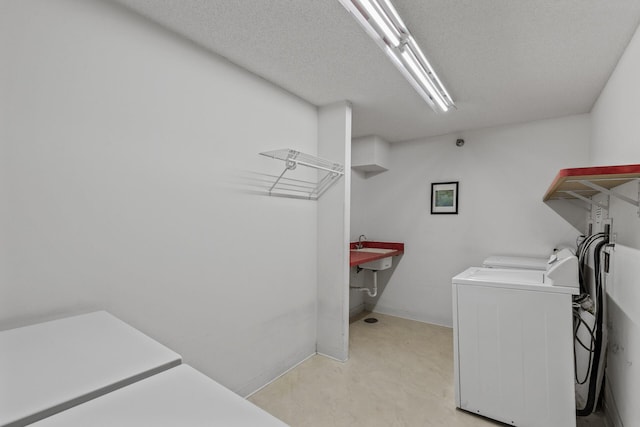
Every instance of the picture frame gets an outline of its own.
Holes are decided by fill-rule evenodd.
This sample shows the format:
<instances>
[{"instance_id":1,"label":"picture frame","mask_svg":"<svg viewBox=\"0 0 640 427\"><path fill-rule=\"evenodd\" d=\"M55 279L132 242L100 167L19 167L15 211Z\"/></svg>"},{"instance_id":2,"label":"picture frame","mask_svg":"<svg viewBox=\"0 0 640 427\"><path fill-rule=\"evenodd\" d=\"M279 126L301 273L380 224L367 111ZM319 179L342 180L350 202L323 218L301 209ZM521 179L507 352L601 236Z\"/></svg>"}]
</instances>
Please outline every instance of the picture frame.
<instances>
[{"instance_id":1,"label":"picture frame","mask_svg":"<svg viewBox=\"0 0 640 427\"><path fill-rule=\"evenodd\" d=\"M431 214L458 214L458 198L459 181L453 181L451 182L439 182L431 184Z\"/></svg>"}]
</instances>

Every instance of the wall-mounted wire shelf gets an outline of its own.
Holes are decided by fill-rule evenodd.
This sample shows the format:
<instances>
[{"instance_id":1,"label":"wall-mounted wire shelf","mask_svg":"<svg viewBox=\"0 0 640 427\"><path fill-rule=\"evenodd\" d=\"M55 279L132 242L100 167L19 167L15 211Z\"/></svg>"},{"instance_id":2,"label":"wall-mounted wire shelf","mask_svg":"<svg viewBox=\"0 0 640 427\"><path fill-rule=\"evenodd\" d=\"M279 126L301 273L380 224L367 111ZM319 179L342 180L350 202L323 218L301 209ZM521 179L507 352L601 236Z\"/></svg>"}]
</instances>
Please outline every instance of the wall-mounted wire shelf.
<instances>
[{"instance_id":1,"label":"wall-mounted wire shelf","mask_svg":"<svg viewBox=\"0 0 640 427\"><path fill-rule=\"evenodd\" d=\"M263 152L258 154L285 162L285 168L279 176L268 176L274 180L268 191L269 195L317 200L318 198L344 175L344 165L337 163L291 149L285 149ZM319 171L317 180L295 179L283 176L288 172L296 169L299 165L315 169Z\"/></svg>"}]
</instances>

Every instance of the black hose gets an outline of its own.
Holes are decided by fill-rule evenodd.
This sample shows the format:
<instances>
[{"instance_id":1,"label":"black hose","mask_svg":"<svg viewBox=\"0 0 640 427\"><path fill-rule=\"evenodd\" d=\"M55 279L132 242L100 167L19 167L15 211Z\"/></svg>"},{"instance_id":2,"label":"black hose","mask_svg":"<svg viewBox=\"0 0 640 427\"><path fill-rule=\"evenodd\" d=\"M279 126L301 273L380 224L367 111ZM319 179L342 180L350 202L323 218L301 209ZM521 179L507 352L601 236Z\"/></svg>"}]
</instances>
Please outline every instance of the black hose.
<instances>
[{"instance_id":1,"label":"black hose","mask_svg":"<svg viewBox=\"0 0 640 427\"><path fill-rule=\"evenodd\" d=\"M587 284L585 280L585 272L586 266L585 257L588 258L589 250L591 246L597 239L601 238L605 238L608 236L604 233L596 233L587 237L580 242L577 247L576 254L578 258L579 266L579 284L581 293L588 293Z\"/></svg>"},{"instance_id":2,"label":"black hose","mask_svg":"<svg viewBox=\"0 0 640 427\"><path fill-rule=\"evenodd\" d=\"M605 234L605 239L597 244L594 250L594 270L596 294L595 302L596 308L596 321L594 326L596 338L595 343L595 348L591 362L590 371L591 376L589 384L588 397L585 407L575 411L578 416L586 416L591 414L595 408L597 401L596 397L598 394L597 386L598 380L597 380L599 368L603 351L602 345L604 302L600 261L602 249L608 244L608 236Z\"/></svg>"}]
</instances>

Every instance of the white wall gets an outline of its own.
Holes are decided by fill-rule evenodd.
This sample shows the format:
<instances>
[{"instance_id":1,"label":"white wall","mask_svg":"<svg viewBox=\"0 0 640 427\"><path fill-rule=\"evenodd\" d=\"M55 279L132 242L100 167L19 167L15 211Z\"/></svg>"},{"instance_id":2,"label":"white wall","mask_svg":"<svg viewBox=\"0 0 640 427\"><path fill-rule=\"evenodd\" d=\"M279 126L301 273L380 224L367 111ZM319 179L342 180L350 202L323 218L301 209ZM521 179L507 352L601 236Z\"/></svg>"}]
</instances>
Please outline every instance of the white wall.
<instances>
[{"instance_id":1,"label":"white wall","mask_svg":"<svg viewBox=\"0 0 640 427\"><path fill-rule=\"evenodd\" d=\"M8 207L8 181L9 177L8 170L8 156L6 152L7 147L4 141L7 141L8 119L10 106L5 102L1 101L6 98L4 79L5 67L0 67L0 289L4 289L6 285L7 273L7 246L5 243L7 240L6 232L8 231L7 223ZM11 41L4 36L4 28L0 28L0 52L4 51L4 46ZM3 7L0 3L0 13ZM1 299L3 294L0 294Z\"/></svg>"},{"instance_id":2,"label":"white wall","mask_svg":"<svg viewBox=\"0 0 640 427\"><path fill-rule=\"evenodd\" d=\"M317 113L316 108L110 2L94 0L10 0L0 2L0 88L2 108L2 182L10 182L9 196L0 195L3 210L8 208L8 223L1 222L2 245L9 248L7 283L0 282L0 329L97 309L105 309L184 355L185 361L243 395L254 390L316 351L317 215L315 202L244 194L233 189L232 183L241 171L278 172L283 166L256 153L288 146L313 154L317 148Z\"/></svg>"},{"instance_id":3,"label":"white wall","mask_svg":"<svg viewBox=\"0 0 640 427\"><path fill-rule=\"evenodd\" d=\"M638 72L640 68L640 34L636 32L592 110L592 122L591 161L593 165L616 165L636 163L640 162L640 144L637 137L640 133L640 84L638 84Z\"/></svg>"},{"instance_id":4,"label":"white wall","mask_svg":"<svg viewBox=\"0 0 640 427\"><path fill-rule=\"evenodd\" d=\"M592 110L591 164L598 165L640 164L640 86L637 81L640 74L640 30L634 36ZM636 290L640 283L636 275L636 280L617 284L617 293L608 295L609 347L607 364L607 413L618 425L633 426L640 424L640 408L637 404L637 398L640 393L640 370L637 365L640 357L640 298L620 300L619 295L639 295ZM618 243L640 250L640 220L637 208L612 198L610 215L613 219L613 230L616 234ZM638 182L616 188L622 193L634 199L638 198ZM635 264L621 266L626 270L638 269L640 258L626 257L623 262Z\"/></svg>"},{"instance_id":5,"label":"white wall","mask_svg":"<svg viewBox=\"0 0 640 427\"><path fill-rule=\"evenodd\" d=\"M351 208L350 235L350 241L357 241L360 235L365 233L365 212L363 208L367 203L366 197L367 193L366 189L367 187L366 172L351 170ZM349 303L350 315L354 315L360 312L364 309L364 299L363 292L351 289L349 295ZM364 283L364 272L356 273L355 267L350 268L350 277L349 281L351 286L370 286L370 283Z\"/></svg>"},{"instance_id":6,"label":"white wall","mask_svg":"<svg viewBox=\"0 0 640 427\"><path fill-rule=\"evenodd\" d=\"M451 326L451 277L472 265L480 265L488 255L501 253L540 256L548 254L557 243L575 241L577 232L542 202L542 197L559 169L586 165L589 134L589 118L586 114L556 119L469 132L392 145L390 170L358 183L361 195L353 200L352 213L362 224L351 226L358 233L364 233L372 240L400 241L405 243L405 254L398 260L394 260L395 268L378 273L382 291L374 302L376 311L443 325ZM459 180L459 215L430 215L430 183ZM461 137L467 142L463 147L456 147L455 140Z\"/></svg>"}]
</instances>

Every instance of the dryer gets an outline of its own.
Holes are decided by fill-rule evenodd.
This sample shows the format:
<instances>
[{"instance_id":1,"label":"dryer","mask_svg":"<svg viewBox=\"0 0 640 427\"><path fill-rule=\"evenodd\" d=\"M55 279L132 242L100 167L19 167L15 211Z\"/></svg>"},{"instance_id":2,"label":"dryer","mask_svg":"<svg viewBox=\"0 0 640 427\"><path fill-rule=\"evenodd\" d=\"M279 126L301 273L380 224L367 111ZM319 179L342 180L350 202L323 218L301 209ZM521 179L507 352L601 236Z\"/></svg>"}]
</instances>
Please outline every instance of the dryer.
<instances>
[{"instance_id":1,"label":"dryer","mask_svg":"<svg viewBox=\"0 0 640 427\"><path fill-rule=\"evenodd\" d=\"M477 267L471 267L453 278L454 369L456 407L515 426L544 427L552 426L575 427L575 411L572 312L572 295L579 293L578 283L577 258L573 256L557 261L548 271L517 270Z\"/></svg>"}]
</instances>

